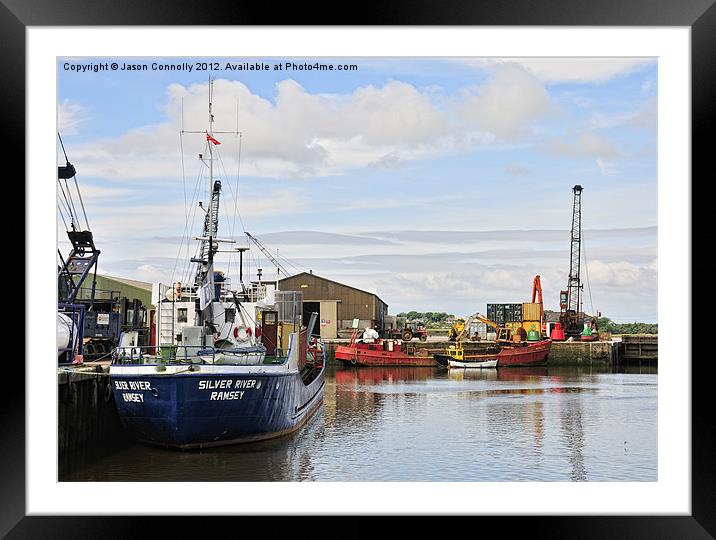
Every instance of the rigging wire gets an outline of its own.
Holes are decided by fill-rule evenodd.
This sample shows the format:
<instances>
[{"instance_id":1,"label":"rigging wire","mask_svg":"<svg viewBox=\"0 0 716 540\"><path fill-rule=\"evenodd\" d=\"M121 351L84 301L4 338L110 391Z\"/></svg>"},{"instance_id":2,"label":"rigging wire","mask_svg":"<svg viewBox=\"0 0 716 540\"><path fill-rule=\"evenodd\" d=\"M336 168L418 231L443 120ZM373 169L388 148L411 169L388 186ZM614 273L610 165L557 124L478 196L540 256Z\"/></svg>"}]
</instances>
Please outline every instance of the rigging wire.
<instances>
[{"instance_id":1,"label":"rigging wire","mask_svg":"<svg viewBox=\"0 0 716 540\"><path fill-rule=\"evenodd\" d=\"M64 224L66 230L69 230L63 213L61 208L59 204L58 203L57 207L59 211L60 215L61 218Z\"/></svg>"},{"instance_id":2,"label":"rigging wire","mask_svg":"<svg viewBox=\"0 0 716 540\"><path fill-rule=\"evenodd\" d=\"M204 179L204 169L202 168L198 174L194 192L191 201L193 209L190 227L187 222L186 241L186 255L184 259L184 270L182 276L184 282L189 282L190 278L192 263L190 259L191 239L191 231L194 230L194 225L198 211L198 203L199 195L201 190L200 187ZM198 256L199 252L199 244L195 245L194 256Z\"/></svg>"},{"instance_id":3,"label":"rigging wire","mask_svg":"<svg viewBox=\"0 0 716 540\"><path fill-rule=\"evenodd\" d=\"M238 215L243 230L245 227L238 208L239 185L242 142L242 135L239 131L238 138L238 154L236 180L236 191L232 189L231 183L227 182L230 191L234 202L234 214L232 222L230 238L234 239L235 231L236 219ZM225 166L220 154L217 152L220 164L226 178L228 178ZM233 257L233 252L230 252L227 268L227 276L230 272Z\"/></svg>"},{"instance_id":4,"label":"rigging wire","mask_svg":"<svg viewBox=\"0 0 716 540\"><path fill-rule=\"evenodd\" d=\"M78 186L76 174L73 177L75 186L78 196L80 204L87 227L87 230L90 230L90 228L87 217L81 194ZM58 131L58 137L66 162L69 163L69 161L63 142ZM67 184L67 179L65 179L65 184L67 188L67 193L70 195L69 187ZM71 194L70 198L71 202L72 200ZM73 207L74 209L74 202ZM76 224L79 225L79 223Z\"/></svg>"},{"instance_id":5,"label":"rigging wire","mask_svg":"<svg viewBox=\"0 0 716 540\"><path fill-rule=\"evenodd\" d=\"M585 243L583 234L581 240L582 248L582 254L585 270L586 279L587 283L587 288L589 295L591 310L593 317L595 314L592 297L587 261Z\"/></svg>"},{"instance_id":6,"label":"rigging wire","mask_svg":"<svg viewBox=\"0 0 716 540\"><path fill-rule=\"evenodd\" d=\"M66 209L71 223L74 228L75 219L66 194L61 182L58 177L58 184L60 188ZM63 202L61 198L59 202Z\"/></svg>"},{"instance_id":7,"label":"rigging wire","mask_svg":"<svg viewBox=\"0 0 716 540\"><path fill-rule=\"evenodd\" d=\"M74 223L68 201L67 200L67 196L65 192L58 174L57 182L63 197L59 197L59 192L58 195L58 208L62 214L62 205L65 209L65 211L68 215L68 217L74 226ZM63 216L63 223L65 224L65 228L68 232L70 230ZM60 142L62 149L65 154L65 158L67 157L63 147L61 137ZM56 155L56 160L59 161L59 160ZM59 132L58 137L59 139Z\"/></svg>"},{"instance_id":8,"label":"rigging wire","mask_svg":"<svg viewBox=\"0 0 716 540\"><path fill-rule=\"evenodd\" d=\"M78 185L76 175L73 176L75 186L78 196L80 204L87 227L88 232L90 228L85 209L80 191Z\"/></svg>"},{"instance_id":9,"label":"rigging wire","mask_svg":"<svg viewBox=\"0 0 716 540\"><path fill-rule=\"evenodd\" d=\"M64 179L65 184L65 188L67 192L68 196L69 202L72 208L74 216L77 216L77 226L81 226L79 222L79 217L75 208L73 199L72 198L68 183L67 184L67 179ZM73 221L74 223L74 218Z\"/></svg>"},{"instance_id":10,"label":"rigging wire","mask_svg":"<svg viewBox=\"0 0 716 540\"><path fill-rule=\"evenodd\" d=\"M184 157L183 140L183 132L180 130L179 135L182 178L184 205L185 231L188 224L188 207L187 202L186 181ZM175 260L174 268L172 272L172 283L174 280L179 258L183 244L183 232L180 241L179 252ZM183 122L183 98L181 103L182 111L182 124Z\"/></svg>"},{"instance_id":11,"label":"rigging wire","mask_svg":"<svg viewBox=\"0 0 716 540\"><path fill-rule=\"evenodd\" d=\"M181 131L179 135L180 141L181 165L184 196L185 222L184 230L182 234L178 251L172 273L172 282L176 281L175 280L178 263L181 256L181 253L184 247L184 236L189 234L189 213L186 195L186 181L184 157L183 142L183 134ZM196 185L194 190L196 193ZM197 178L197 183L200 181Z\"/></svg>"},{"instance_id":12,"label":"rigging wire","mask_svg":"<svg viewBox=\"0 0 716 540\"><path fill-rule=\"evenodd\" d=\"M199 206L198 205L198 201L200 194L200 187L203 181L205 168L201 168L196 184L195 193L196 198L191 200L194 208L192 218L191 226L187 234L187 252L185 260L185 278L186 282L190 281L193 263L191 261L189 255L189 251L191 243L191 230L194 230L194 225ZM194 258L198 257L203 242L200 242L195 245L194 254ZM210 143L206 140L205 143L202 155L206 155L208 147ZM214 186L210 186L208 194L210 201L212 196L211 191ZM206 166L206 163L201 159L202 164ZM197 204L194 204L194 200L196 200ZM208 210L204 209L205 214ZM204 216L204 220L206 220L206 216Z\"/></svg>"},{"instance_id":13,"label":"rigging wire","mask_svg":"<svg viewBox=\"0 0 716 540\"><path fill-rule=\"evenodd\" d=\"M282 255L279 258L289 265L293 267L295 269L299 271L303 270L307 270L310 271L310 268L304 265L297 261L298 260L293 261Z\"/></svg>"}]
</instances>

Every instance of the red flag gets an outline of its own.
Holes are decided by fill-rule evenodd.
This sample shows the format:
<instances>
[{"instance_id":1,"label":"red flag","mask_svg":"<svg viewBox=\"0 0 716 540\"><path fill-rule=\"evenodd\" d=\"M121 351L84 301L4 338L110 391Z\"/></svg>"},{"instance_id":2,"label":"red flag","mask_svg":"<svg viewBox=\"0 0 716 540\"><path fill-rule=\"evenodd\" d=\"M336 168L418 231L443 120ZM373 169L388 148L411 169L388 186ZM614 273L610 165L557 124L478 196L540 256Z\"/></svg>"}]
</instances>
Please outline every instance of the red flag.
<instances>
[{"instance_id":1,"label":"red flag","mask_svg":"<svg viewBox=\"0 0 716 540\"><path fill-rule=\"evenodd\" d=\"M207 133L206 136L208 141L212 142L214 145L218 145L221 144L220 142Z\"/></svg>"}]
</instances>

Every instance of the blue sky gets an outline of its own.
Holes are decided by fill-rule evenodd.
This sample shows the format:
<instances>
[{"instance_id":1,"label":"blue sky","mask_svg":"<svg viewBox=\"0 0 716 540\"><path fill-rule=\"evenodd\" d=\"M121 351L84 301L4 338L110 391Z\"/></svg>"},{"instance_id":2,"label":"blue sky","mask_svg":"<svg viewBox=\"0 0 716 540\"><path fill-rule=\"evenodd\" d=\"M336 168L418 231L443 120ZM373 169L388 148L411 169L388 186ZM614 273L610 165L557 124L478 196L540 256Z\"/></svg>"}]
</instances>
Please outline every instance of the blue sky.
<instances>
[{"instance_id":1,"label":"blue sky","mask_svg":"<svg viewBox=\"0 0 716 540\"><path fill-rule=\"evenodd\" d=\"M216 130L234 130L238 118L241 141L231 135L222 135L217 175L224 181L221 234L236 236L243 245L243 228L280 253L291 270L313 269L314 273L380 294L394 313L413 309L446 311L462 315L484 310L487 302L527 302L534 274L541 274L547 308L556 309L559 290L567 284L572 185L583 185L583 226L591 300L584 303L617 321L657 321L657 198L657 60L620 58L434 59L316 58L291 61L358 65L358 71L213 71ZM195 215L190 235L200 233L196 200L207 200L196 154L206 151L201 135L179 135L182 113L184 129L206 129L207 71L69 71L64 64L195 63L203 59L58 59L58 124L71 161L75 164L91 227L102 253L99 271L135 279L166 282L187 277L185 227ZM271 265L254 249L246 272ZM230 59L215 61L281 63L287 59ZM63 222L59 221L61 246L65 246ZM238 191L238 218L234 211Z\"/></svg>"}]
</instances>

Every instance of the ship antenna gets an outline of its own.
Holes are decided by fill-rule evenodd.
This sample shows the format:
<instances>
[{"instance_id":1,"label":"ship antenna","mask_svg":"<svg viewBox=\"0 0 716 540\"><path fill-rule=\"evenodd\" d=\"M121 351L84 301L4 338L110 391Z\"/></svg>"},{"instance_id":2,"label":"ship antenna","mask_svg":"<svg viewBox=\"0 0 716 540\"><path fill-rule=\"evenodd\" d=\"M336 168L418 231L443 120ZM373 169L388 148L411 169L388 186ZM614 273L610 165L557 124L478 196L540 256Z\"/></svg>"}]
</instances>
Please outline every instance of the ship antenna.
<instances>
[{"instance_id":1,"label":"ship antenna","mask_svg":"<svg viewBox=\"0 0 716 540\"><path fill-rule=\"evenodd\" d=\"M209 135L213 136L213 122L212 105L213 83L210 75L209 77L209 101L208 105L209 117ZM207 140L208 144L210 161L209 159L210 170L209 179L209 194L211 194L213 187L212 183L213 181L213 150L211 142Z\"/></svg>"}]
</instances>

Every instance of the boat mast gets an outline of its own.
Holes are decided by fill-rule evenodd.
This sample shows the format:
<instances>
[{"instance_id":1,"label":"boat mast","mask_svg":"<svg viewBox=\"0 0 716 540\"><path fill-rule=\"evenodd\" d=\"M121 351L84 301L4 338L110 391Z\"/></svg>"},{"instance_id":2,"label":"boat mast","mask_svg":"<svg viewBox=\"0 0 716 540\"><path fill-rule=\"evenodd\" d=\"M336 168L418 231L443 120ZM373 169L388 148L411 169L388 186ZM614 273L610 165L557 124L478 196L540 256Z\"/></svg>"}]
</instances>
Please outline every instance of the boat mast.
<instances>
[{"instance_id":1,"label":"boat mast","mask_svg":"<svg viewBox=\"0 0 716 540\"><path fill-rule=\"evenodd\" d=\"M208 129L201 131L181 131L185 133L200 133L205 135L209 153L208 157L209 179L208 190L210 201L208 209L204 209L206 213L202 237L194 238L201 241L199 257L191 258L191 262L197 263L197 271L195 276L194 285L199 288L214 277L208 273L213 271L213 258L218 249L218 244L222 242L234 243L234 239L217 239L221 185L221 181L214 179L213 168L213 161L214 145L222 144L214 138L215 134L221 133L238 135L239 131L215 131L213 126L214 122L213 107L213 80L210 76L209 82L208 117ZM206 165L203 155L199 153L199 159Z\"/></svg>"},{"instance_id":2,"label":"boat mast","mask_svg":"<svg viewBox=\"0 0 716 540\"><path fill-rule=\"evenodd\" d=\"M214 132L213 128L214 118L212 110L213 98L213 82L210 78L209 85L209 101L208 105L209 123L208 130L205 131L209 153L209 179L208 192L210 199L209 207L206 211L204 226L202 233L199 257L191 260L198 264L194 282L195 286L201 286L212 266L215 249L214 244L218 230L218 219L221 185L220 181L214 181L213 172L213 136ZM199 158L203 161L201 154Z\"/></svg>"}]
</instances>

